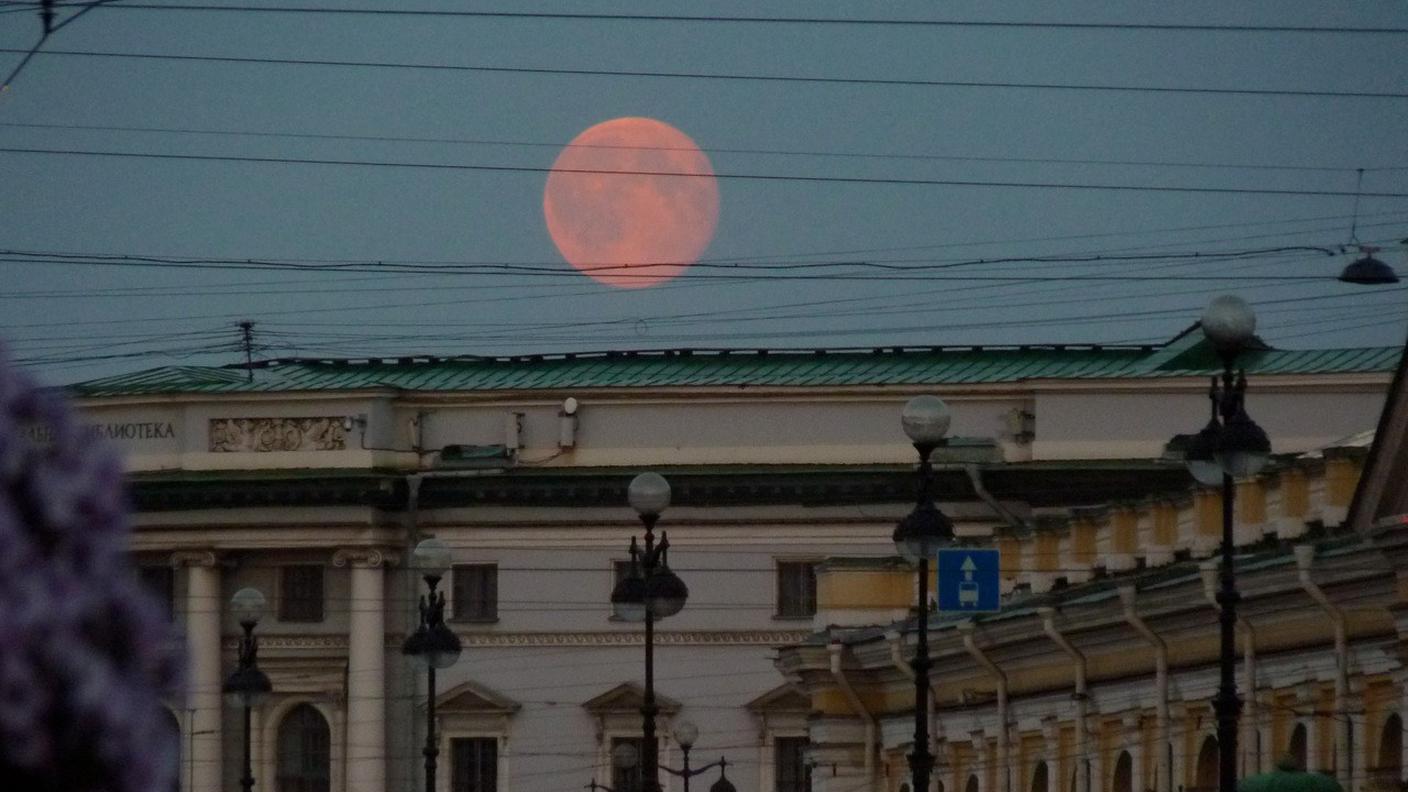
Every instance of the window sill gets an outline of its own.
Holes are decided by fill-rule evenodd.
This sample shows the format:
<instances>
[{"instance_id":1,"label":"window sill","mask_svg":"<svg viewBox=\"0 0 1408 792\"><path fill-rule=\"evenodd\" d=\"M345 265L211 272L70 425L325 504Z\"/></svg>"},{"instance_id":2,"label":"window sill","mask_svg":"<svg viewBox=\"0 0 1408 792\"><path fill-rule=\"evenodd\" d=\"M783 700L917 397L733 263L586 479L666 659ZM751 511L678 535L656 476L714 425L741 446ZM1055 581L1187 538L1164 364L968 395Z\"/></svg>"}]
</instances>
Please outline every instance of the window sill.
<instances>
[{"instance_id":1,"label":"window sill","mask_svg":"<svg viewBox=\"0 0 1408 792\"><path fill-rule=\"evenodd\" d=\"M497 617L463 617L461 618L452 618L447 620L448 623L456 625L473 625L496 624L501 620Z\"/></svg>"}]
</instances>

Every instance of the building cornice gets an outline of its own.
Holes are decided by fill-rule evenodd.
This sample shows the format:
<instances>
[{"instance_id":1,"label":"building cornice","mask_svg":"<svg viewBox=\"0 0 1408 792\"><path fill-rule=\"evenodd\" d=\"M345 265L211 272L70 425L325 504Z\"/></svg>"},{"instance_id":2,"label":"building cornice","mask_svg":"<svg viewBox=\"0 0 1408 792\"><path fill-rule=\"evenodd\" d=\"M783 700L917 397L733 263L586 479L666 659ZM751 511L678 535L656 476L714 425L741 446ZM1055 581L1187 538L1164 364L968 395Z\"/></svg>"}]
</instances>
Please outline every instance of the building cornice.
<instances>
[{"instance_id":1,"label":"building cornice","mask_svg":"<svg viewBox=\"0 0 1408 792\"><path fill-rule=\"evenodd\" d=\"M138 512L154 512L198 509L354 505L397 511L407 508L407 473L314 471L294 474L279 470L266 475L245 472L222 474L157 474L132 476L129 489ZM748 506L778 504L826 505L909 501L913 494L913 472L907 465L860 468L775 469L764 466L732 470L661 469L670 477L676 506ZM535 468L504 471L501 475L472 477L426 476L420 484L419 509L483 506L616 507L626 502L625 489L636 470ZM1058 464L1028 463L984 465L984 481L989 494L1000 500L1025 501L1033 506L1062 505L1074 491L1091 501L1128 496L1141 497L1186 489L1189 475L1179 466L1155 462L1103 462ZM978 500L966 471L959 464L938 472L937 498L952 502Z\"/></svg>"},{"instance_id":2,"label":"building cornice","mask_svg":"<svg viewBox=\"0 0 1408 792\"><path fill-rule=\"evenodd\" d=\"M456 633L465 647L501 648L512 647L585 647L644 646L644 635L641 629L629 631L521 632L483 632L460 630ZM780 646L797 643L808 636L809 632L802 630L738 630L662 631L657 628L654 634L654 643L658 646Z\"/></svg>"}]
</instances>

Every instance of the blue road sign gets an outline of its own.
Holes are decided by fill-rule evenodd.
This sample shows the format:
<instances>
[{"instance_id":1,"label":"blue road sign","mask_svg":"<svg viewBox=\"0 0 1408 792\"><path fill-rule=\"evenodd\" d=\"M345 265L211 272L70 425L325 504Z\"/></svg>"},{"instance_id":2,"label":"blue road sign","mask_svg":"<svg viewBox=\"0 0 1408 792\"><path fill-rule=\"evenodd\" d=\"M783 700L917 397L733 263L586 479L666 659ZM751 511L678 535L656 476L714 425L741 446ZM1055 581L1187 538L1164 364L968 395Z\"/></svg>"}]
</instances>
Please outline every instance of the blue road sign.
<instances>
[{"instance_id":1,"label":"blue road sign","mask_svg":"<svg viewBox=\"0 0 1408 792\"><path fill-rule=\"evenodd\" d=\"M937 605L940 612L964 612L971 613L996 612L1000 610L1000 596L999 575L1000 553L995 549L961 548L945 548L937 551Z\"/></svg>"}]
</instances>

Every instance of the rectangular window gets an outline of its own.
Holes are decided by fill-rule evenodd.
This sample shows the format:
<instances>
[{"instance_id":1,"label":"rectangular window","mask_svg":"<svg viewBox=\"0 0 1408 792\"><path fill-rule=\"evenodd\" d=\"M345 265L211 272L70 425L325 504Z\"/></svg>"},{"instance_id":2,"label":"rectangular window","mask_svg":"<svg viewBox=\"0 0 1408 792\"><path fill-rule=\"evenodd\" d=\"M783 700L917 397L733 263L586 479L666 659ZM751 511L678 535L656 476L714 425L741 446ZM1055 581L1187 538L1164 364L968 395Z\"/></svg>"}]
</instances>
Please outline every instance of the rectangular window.
<instances>
[{"instance_id":1,"label":"rectangular window","mask_svg":"<svg viewBox=\"0 0 1408 792\"><path fill-rule=\"evenodd\" d=\"M451 792L497 792L497 738L456 738L451 740Z\"/></svg>"},{"instance_id":2,"label":"rectangular window","mask_svg":"<svg viewBox=\"0 0 1408 792\"><path fill-rule=\"evenodd\" d=\"M809 744L808 739L804 737L779 737L774 739L775 769L775 792L809 792L811 784L810 769L805 760L805 751Z\"/></svg>"},{"instance_id":3,"label":"rectangular window","mask_svg":"<svg viewBox=\"0 0 1408 792\"><path fill-rule=\"evenodd\" d=\"M777 566L777 617L784 619L801 619L810 618L816 613L816 589L815 562L805 561L778 561Z\"/></svg>"},{"instance_id":4,"label":"rectangular window","mask_svg":"<svg viewBox=\"0 0 1408 792\"><path fill-rule=\"evenodd\" d=\"M324 617L324 578L322 565L289 565L281 567L279 609L279 620L289 622L321 622Z\"/></svg>"},{"instance_id":5,"label":"rectangular window","mask_svg":"<svg viewBox=\"0 0 1408 792\"><path fill-rule=\"evenodd\" d=\"M614 737L611 742L612 752L608 758L612 760L612 780L611 785L614 792L639 792L641 788L642 775L640 758L643 750L643 738L637 737ZM637 759L630 767L620 767L614 760L617 749L623 745L629 745L635 750Z\"/></svg>"},{"instance_id":6,"label":"rectangular window","mask_svg":"<svg viewBox=\"0 0 1408 792\"><path fill-rule=\"evenodd\" d=\"M453 619L459 621L497 621L497 566L493 564L467 564L453 566Z\"/></svg>"},{"instance_id":7,"label":"rectangular window","mask_svg":"<svg viewBox=\"0 0 1408 792\"><path fill-rule=\"evenodd\" d=\"M139 567L140 583L162 603L168 620L174 619L174 569L169 566L159 566L153 565Z\"/></svg>"}]
</instances>

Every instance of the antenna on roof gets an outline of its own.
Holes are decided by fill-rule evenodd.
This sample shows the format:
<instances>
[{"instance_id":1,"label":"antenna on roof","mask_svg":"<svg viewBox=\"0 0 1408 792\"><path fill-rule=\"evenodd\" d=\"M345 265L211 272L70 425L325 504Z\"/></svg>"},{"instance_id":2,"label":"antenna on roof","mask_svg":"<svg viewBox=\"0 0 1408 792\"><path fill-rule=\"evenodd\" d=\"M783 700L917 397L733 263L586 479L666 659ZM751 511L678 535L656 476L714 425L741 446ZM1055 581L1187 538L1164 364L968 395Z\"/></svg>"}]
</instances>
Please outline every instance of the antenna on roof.
<instances>
[{"instance_id":1,"label":"antenna on roof","mask_svg":"<svg viewBox=\"0 0 1408 792\"><path fill-rule=\"evenodd\" d=\"M252 340L253 326L253 322L245 320L238 323L242 336L242 345L245 355L245 365L247 376L246 382L253 382Z\"/></svg>"}]
</instances>

